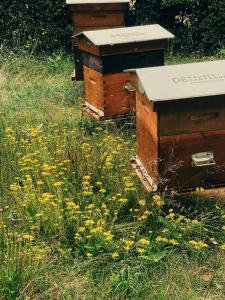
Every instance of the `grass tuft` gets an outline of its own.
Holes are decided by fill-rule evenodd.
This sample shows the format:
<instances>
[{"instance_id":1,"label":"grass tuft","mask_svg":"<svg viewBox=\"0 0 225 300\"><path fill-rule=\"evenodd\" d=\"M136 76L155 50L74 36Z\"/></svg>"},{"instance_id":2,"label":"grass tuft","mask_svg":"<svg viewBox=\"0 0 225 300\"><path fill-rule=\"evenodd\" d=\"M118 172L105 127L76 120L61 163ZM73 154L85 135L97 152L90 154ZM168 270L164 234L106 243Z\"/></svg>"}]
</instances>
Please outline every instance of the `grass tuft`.
<instances>
[{"instance_id":1,"label":"grass tuft","mask_svg":"<svg viewBox=\"0 0 225 300\"><path fill-rule=\"evenodd\" d=\"M83 100L83 84L70 82L70 74L73 67L73 60L60 52L51 56L36 57L25 55L14 55L9 53L2 55L0 62L0 164L0 299L180 299L223 299L225 291L224 287L225 253L225 217L224 192L219 191L207 192L200 188L196 192L189 195L175 195L171 197L147 193L130 167L129 158L135 154L135 130L126 128L118 122L100 123L82 115L80 107ZM170 58L170 62L190 61L190 59Z\"/></svg>"}]
</instances>

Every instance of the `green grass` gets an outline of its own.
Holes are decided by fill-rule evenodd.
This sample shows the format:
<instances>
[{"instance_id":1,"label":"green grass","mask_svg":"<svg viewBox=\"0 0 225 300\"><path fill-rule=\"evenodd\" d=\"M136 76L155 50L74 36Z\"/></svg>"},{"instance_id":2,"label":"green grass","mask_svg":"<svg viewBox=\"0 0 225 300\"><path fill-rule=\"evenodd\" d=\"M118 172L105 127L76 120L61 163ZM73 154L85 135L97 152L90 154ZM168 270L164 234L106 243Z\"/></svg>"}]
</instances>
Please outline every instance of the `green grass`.
<instances>
[{"instance_id":1,"label":"green grass","mask_svg":"<svg viewBox=\"0 0 225 300\"><path fill-rule=\"evenodd\" d=\"M225 217L224 193L220 191L196 193L189 195L156 198L146 192L130 168L129 157L135 153L135 132L131 129L122 129L122 125L111 122L100 124L82 115L80 107L82 102L83 84L70 82L70 74L73 68L73 60L61 53L47 57L17 56L9 53L1 56L0 63L0 236L0 299L155 299L159 300L190 299L225 299L225 252L220 249L225 242ZM177 63L195 61L203 58L168 57L168 63ZM192 240L207 243L207 247L197 250L188 242ZM88 239L88 232L96 228L100 229ZM127 240L133 242L127 252L124 248ZM96 225L84 225L87 220L93 220ZM165 238L160 242L155 241L158 236ZM118 257L112 258L112 253L118 253ZM85 226L85 234L80 230ZM143 253L138 252L139 248L143 249ZM146 244L141 245L142 238ZM94 208L86 207L94 204ZM144 199L146 203L138 202ZM179 244L173 245L174 240ZM144 213L151 212L150 216Z\"/></svg>"}]
</instances>

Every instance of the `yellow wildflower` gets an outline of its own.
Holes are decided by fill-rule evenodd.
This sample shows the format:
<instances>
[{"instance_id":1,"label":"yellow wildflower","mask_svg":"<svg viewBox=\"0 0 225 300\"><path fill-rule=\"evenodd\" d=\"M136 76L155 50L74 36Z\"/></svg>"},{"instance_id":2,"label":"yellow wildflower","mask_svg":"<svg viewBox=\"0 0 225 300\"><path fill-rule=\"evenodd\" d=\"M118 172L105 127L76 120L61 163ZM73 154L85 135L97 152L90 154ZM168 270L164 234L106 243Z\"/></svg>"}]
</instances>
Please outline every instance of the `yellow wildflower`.
<instances>
[{"instance_id":1,"label":"yellow wildflower","mask_svg":"<svg viewBox=\"0 0 225 300\"><path fill-rule=\"evenodd\" d=\"M201 241L198 241L193 240L189 241L189 243L194 249L199 250L203 249L204 248L208 247L209 246L205 243Z\"/></svg>"},{"instance_id":2,"label":"yellow wildflower","mask_svg":"<svg viewBox=\"0 0 225 300\"><path fill-rule=\"evenodd\" d=\"M190 222L194 225L198 225L199 223L200 222L196 219L195 219Z\"/></svg>"},{"instance_id":3,"label":"yellow wildflower","mask_svg":"<svg viewBox=\"0 0 225 300\"><path fill-rule=\"evenodd\" d=\"M101 208L103 209L107 209L107 207L105 203L102 203Z\"/></svg>"},{"instance_id":4,"label":"yellow wildflower","mask_svg":"<svg viewBox=\"0 0 225 300\"><path fill-rule=\"evenodd\" d=\"M127 203L128 201L129 200L125 198L121 198L117 201L123 204Z\"/></svg>"},{"instance_id":5,"label":"yellow wildflower","mask_svg":"<svg viewBox=\"0 0 225 300\"><path fill-rule=\"evenodd\" d=\"M168 228L164 228L162 231L162 233L168 233L169 231L169 229Z\"/></svg>"},{"instance_id":6,"label":"yellow wildflower","mask_svg":"<svg viewBox=\"0 0 225 300\"><path fill-rule=\"evenodd\" d=\"M102 231L102 227L94 227L96 228L92 228L90 231L90 233L94 233L92 234L97 233Z\"/></svg>"},{"instance_id":7,"label":"yellow wildflower","mask_svg":"<svg viewBox=\"0 0 225 300\"><path fill-rule=\"evenodd\" d=\"M82 239L79 233L76 233L74 237L75 240L79 240L78 241Z\"/></svg>"},{"instance_id":8,"label":"yellow wildflower","mask_svg":"<svg viewBox=\"0 0 225 300\"><path fill-rule=\"evenodd\" d=\"M111 253L113 254L111 255L113 259L115 259L119 257L119 253L117 252L113 252L115 253Z\"/></svg>"},{"instance_id":9,"label":"yellow wildflower","mask_svg":"<svg viewBox=\"0 0 225 300\"><path fill-rule=\"evenodd\" d=\"M130 248L131 247L134 245L134 241L130 240L124 240L125 246Z\"/></svg>"},{"instance_id":10,"label":"yellow wildflower","mask_svg":"<svg viewBox=\"0 0 225 300\"><path fill-rule=\"evenodd\" d=\"M152 205L155 206L160 207L164 205L164 201L163 200L160 196L161 195L155 194L152 199L153 200Z\"/></svg>"},{"instance_id":11,"label":"yellow wildflower","mask_svg":"<svg viewBox=\"0 0 225 300\"><path fill-rule=\"evenodd\" d=\"M5 133L9 135L14 133L14 131L11 127L8 127L5 129Z\"/></svg>"},{"instance_id":12,"label":"yellow wildflower","mask_svg":"<svg viewBox=\"0 0 225 300\"><path fill-rule=\"evenodd\" d=\"M177 240L173 239L169 239L168 242L170 244L175 246L180 244L179 243Z\"/></svg>"},{"instance_id":13,"label":"yellow wildflower","mask_svg":"<svg viewBox=\"0 0 225 300\"><path fill-rule=\"evenodd\" d=\"M88 252L87 254L86 252L86 256L89 258L93 257L93 254L92 254Z\"/></svg>"},{"instance_id":14,"label":"yellow wildflower","mask_svg":"<svg viewBox=\"0 0 225 300\"><path fill-rule=\"evenodd\" d=\"M108 232L104 232L103 234L105 241L111 241L113 237L113 236L110 231L106 231Z\"/></svg>"},{"instance_id":15,"label":"yellow wildflower","mask_svg":"<svg viewBox=\"0 0 225 300\"><path fill-rule=\"evenodd\" d=\"M60 187L65 184L64 183L64 182L59 181L52 184L54 185L52 186L56 187Z\"/></svg>"},{"instance_id":16,"label":"yellow wildflower","mask_svg":"<svg viewBox=\"0 0 225 300\"><path fill-rule=\"evenodd\" d=\"M14 192L17 192L21 190L21 187L15 183L14 183L10 185L10 190Z\"/></svg>"},{"instance_id":17,"label":"yellow wildflower","mask_svg":"<svg viewBox=\"0 0 225 300\"><path fill-rule=\"evenodd\" d=\"M30 242L34 240L34 237L31 235L27 234L23 234L22 237L25 241L29 241Z\"/></svg>"},{"instance_id":18,"label":"yellow wildflower","mask_svg":"<svg viewBox=\"0 0 225 300\"><path fill-rule=\"evenodd\" d=\"M78 230L78 232L82 232L81 233L85 231L85 227L79 227Z\"/></svg>"},{"instance_id":19,"label":"yellow wildflower","mask_svg":"<svg viewBox=\"0 0 225 300\"><path fill-rule=\"evenodd\" d=\"M89 219L85 221L84 224L84 225L88 227L89 226L95 225L94 224L95 222L93 220Z\"/></svg>"},{"instance_id":20,"label":"yellow wildflower","mask_svg":"<svg viewBox=\"0 0 225 300\"><path fill-rule=\"evenodd\" d=\"M174 220L176 215L175 214L173 211L173 209L171 209L170 208L169 213L167 216L168 219L173 220Z\"/></svg>"},{"instance_id":21,"label":"yellow wildflower","mask_svg":"<svg viewBox=\"0 0 225 300\"><path fill-rule=\"evenodd\" d=\"M141 239L140 239L138 243L142 245L149 245L150 244L149 240L148 240L144 238L143 238Z\"/></svg>"},{"instance_id":22,"label":"yellow wildflower","mask_svg":"<svg viewBox=\"0 0 225 300\"><path fill-rule=\"evenodd\" d=\"M70 163L70 160L64 160L63 163L66 164Z\"/></svg>"},{"instance_id":23,"label":"yellow wildflower","mask_svg":"<svg viewBox=\"0 0 225 300\"><path fill-rule=\"evenodd\" d=\"M103 219L99 219L97 222L97 226L100 226L105 224L105 221Z\"/></svg>"},{"instance_id":24,"label":"yellow wildflower","mask_svg":"<svg viewBox=\"0 0 225 300\"><path fill-rule=\"evenodd\" d=\"M90 210L91 210L95 208L95 205L93 204L91 204L87 206L86 205L85 209Z\"/></svg>"},{"instance_id":25,"label":"yellow wildflower","mask_svg":"<svg viewBox=\"0 0 225 300\"><path fill-rule=\"evenodd\" d=\"M201 193L205 191L203 187L198 187L197 189L196 187L196 192Z\"/></svg>"},{"instance_id":26,"label":"yellow wildflower","mask_svg":"<svg viewBox=\"0 0 225 300\"><path fill-rule=\"evenodd\" d=\"M47 172L42 172L42 174L41 172L42 176L46 176L46 177L51 175L51 173Z\"/></svg>"},{"instance_id":27,"label":"yellow wildflower","mask_svg":"<svg viewBox=\"0 0 225 300\"><path fill-rule=\"evenodd\" d=\"M44 182L40 180L39 180L35 183L39 186L40 186L44 184Z\"/></svg>"},{"instance_id":28,"label":"yellow wildflower","mask_svg":"<svg viewBox=\"0 0 225 300\"><path fill-rule=\"evenodd\" d=\"M140 206L145 206L146 205L146 201L144 200L139 200L138 203Z\"/></svg>"},{"instance_id":29,"label":"yellow wildflower","mask_svg":"<svg viewBox=\"0 0 225 300\"><path fill-rule=\"evenodd\" d=\"M164 237L160 236L157 236L156 238L156 242L163 243L168 243L168 239Z\"/></svg>"},{"instance_id":30,"label":"yellow wildflower","mask_svg":"<svg viewBox=\"0 0 225 300\"><path fill-rule=\"evenodd\" d=\"M93 192L91 191L83 191L83 195L85 196L89 196L93 194Z\"/></svg>"},{"instance_id":31,"label":"yellow wildflower","mask_svg":"<svg viewBox=\"0 0 225 300\"><path fill-rule=\"evenodd\" d=\"M37 218L38 218L42 216L43 216L43 212L40 212L35 215Z\"/></svg>"},{"instance_id":32,"label":"yellow wildflower","mask_svg":"<svg viewBox=\"0 0 225 300\"><path fill-rule=\"evenodd\" d=\"M140 254L143 254L145 251L145 249L138 247L137 249L136 247L136 252Z\"/></svg>"}]
</instances>

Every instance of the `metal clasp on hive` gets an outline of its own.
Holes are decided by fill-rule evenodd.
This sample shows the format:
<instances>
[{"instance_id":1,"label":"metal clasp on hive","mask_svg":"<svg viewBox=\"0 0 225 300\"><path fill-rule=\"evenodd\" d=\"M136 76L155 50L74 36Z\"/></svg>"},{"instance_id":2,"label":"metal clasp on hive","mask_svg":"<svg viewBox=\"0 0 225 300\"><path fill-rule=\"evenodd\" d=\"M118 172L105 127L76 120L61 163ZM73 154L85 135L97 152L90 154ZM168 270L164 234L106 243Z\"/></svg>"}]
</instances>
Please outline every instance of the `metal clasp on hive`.
<instances>
[{"instance_id":1,"label":"metal clasp on hive","mask_svg":"<svg viewBox=\"0 0 225 300\"><path fill-rule=\"evenodd\" d=\"M125 90L129 92L135 92L136 91L134 87L132 86L130 82L128 82L123 86L124 90Z\"/></svg>"},{"instance_id":2,"label":"metal clasp on hive","mask_svg":"<svg viewBox=\"0 0 225 300\"><path fill-rule=\"evenodd\" d=\"M214 155L213 152L200 152L202 153L197 153L192 155L192 162L193 166L198 167L208 166L215 165L216 163L214 159Z\"/></svg>"}]
</instances>

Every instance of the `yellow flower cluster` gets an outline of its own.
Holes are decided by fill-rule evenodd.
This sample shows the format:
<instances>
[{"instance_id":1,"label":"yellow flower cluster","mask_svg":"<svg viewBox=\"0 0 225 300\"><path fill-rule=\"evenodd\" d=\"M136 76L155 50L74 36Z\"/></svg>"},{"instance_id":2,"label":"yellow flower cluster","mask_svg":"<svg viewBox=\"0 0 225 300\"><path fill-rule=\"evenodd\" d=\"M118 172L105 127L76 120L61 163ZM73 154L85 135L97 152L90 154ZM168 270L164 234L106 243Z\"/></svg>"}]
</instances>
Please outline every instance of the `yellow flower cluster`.
<instances>
[{"instance_id":1,"label":"yellow flower cluster","mask_svg":"<svg viewBox=\"0 0 225 300\"><path fill-rule=\"evenodd\" d=\"M203 248L207 248L208 246L209 245L201 241L191 240L190 242L189 240L189 244L195 249L198 250L202 250Z\"/></svg>"},{"instance_id":2,"label":"yellow flower cluster","mask_svg":"<svg viewBox=\"0 0 225 300\"><path fill-rule=\"evenodd\" d=\"M225 251L225 244L224 244L220 246L221 250Z\"/></svg>"},{"instance_id":3,"label":"yellow flower cluster","mask_svg":"<svg viewBox=\"0 0 225 300\"><path fill-rule=\"evenodd\" d=\"M196 187L196 192L198 193L202 193L206 190L202 187L198 187L197 189Z\"/></svg>"},{"instance_id":4,"label":"yellow flower cluster","mask_svg":"<svg viewBox=\"0 0 225 300\"><path fill-rule=\"evenodd\" d=\"M129 176L125 176L123 179L124 182L125 192L132 192L136 191L136 189L133 182L132 183L132 178Z\"/></svg>"},{"instance_id":5,"label":"yellow flower cluster","mask_svg":"<svg viewBox=\"0 0 225 300\"><path fill-rule=\"evenodd\" d=\"M91 196L93 193L93 187L90 182L91 177L89 176L84 176L83 179L82 185L83 191L83 195L86 196Z\"/></svg>"},{"instance_id":6,"label":"yellow flower cluster","mask_svg":"<svg viewBox=\"0 0 225 300\"><path fill-rule=\"evenodd\" d=\"M178 240L174 239L169 239L166 237L161 236L157 236L156 238L156 242L161 243L163 243L175 246L179 245L179 244Z\"/></svg>"},{"instance_id":7,"label":"yellow flower cluster","mask_svg":"<svg viewBox=\"0 0 225 300\"><path fill-rule=\"evenodd\" d=\"M152 206L161 207L164 205L164 201L161 197L160 195L156 194L155 194L152 199Z\"/></svg>"},{"instance_id":8,"label":"yellow flower cluster","mask_svg":"<svg viewBox=\"0 0 225 300\"><path fill-rule=\"evenodd\" d=\"M130 171L129 166L126 162L131 153L132 144L102 128L98 126L91 134L83 128L69 130L65 128L58 129L53 126L50 133L45 135L37 128L32 128L24 131L24 136L17 137L13 129L8 127L5 131L5 137L6 149L10 149L16 159L10 167L16 169L16 176L15 180L8 182L10 193L10 216L17 221L10 225L10 219L3 216L5 208L0 211L0 229L9 239L8 229L18 224L19 234L12 233L12 237L35 253L36 248L36 259L41 261L51 250L47 248L41 251L41 246L35 246L43 236L58 240L72 239L73 247L77 252L90 258L102 253L114 260L121 259L128 255L147 255L156 248L184 246L200 250L209 247L203 242L195 241L194 233L203 228L203 221L196 219L188 219L188 214L180 215L178 207L169 209L166 217L162 208L167 199L158 194L150 196L136 184L136 174ZM209 239L216 246L225 251L224 241ZM225 230L222 222L225 217L224 211L220 211L221 222L220 229ZM187 234L193 237L193 241L187 241ZM208 227L204 227L205 233Z\"/></svg>"}]
</instances>

